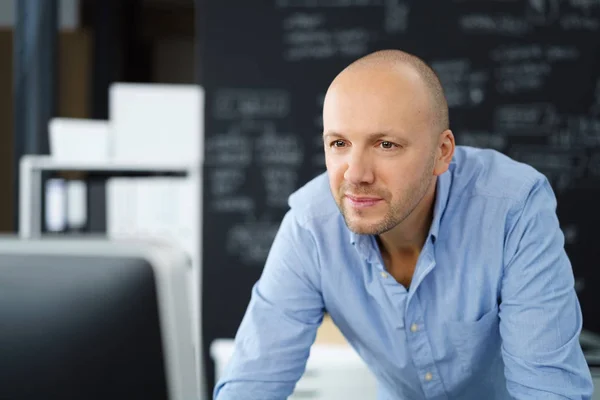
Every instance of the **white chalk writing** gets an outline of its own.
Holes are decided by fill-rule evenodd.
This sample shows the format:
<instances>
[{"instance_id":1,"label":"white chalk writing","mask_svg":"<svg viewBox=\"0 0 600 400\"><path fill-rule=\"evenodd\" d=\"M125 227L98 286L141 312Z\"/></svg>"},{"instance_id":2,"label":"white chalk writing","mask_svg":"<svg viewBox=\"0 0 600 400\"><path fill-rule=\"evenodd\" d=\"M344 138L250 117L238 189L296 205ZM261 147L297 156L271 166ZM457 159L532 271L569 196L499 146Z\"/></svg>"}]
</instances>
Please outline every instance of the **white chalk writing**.
<instances>
[{"instance_id":1,"label":"white chalk writing","mask_svg":"<svg viewBox=\"0 0 600 400\"><path fill-rule=\"evenodd\" d=\"M278 167L274 168L264 169L262 173L267 195L267 205L274 207L286 207L289 196L297 187L298 173L297 175L297 170L283 167Z\"/></svg>"},{"instance_id":2,"label":"white chalk writing","mask_svg":"<svg viewBox=\"0 0 600 400\"><path fill-rule=\"evenodd\" d=\"M547 62L526 62L515 64L503 65L496 67L494 73L496 80L496 88L501 93L509 93L514 94L539 89L543 86L546 78L551 73L551 67Z\"/></svg>"},{"instance_id":3,"label":"white chalk writing","mask_svg":"<svg viewBox=\"0 0 600 400\"><path fill-rule=\"evenodd\" d=\"M267 257L279 227L279 223L258 222L256 223L246 223L234 225L228 232L226 242L226 247L229 254L233 255L237 255L244 264L252 266L259 264L261 268Z\"/></svg>"},{"instance_id":4,"label":"white chalk writing","mask_svg":"<svg viewBox=\"0 0 600 400\"><path fill-rule=\"evenodd\" d=\"M224 134L217 134L206 139L206 163L210 165L230 165L238 167L243 167L249 165L252 160L252 151L251 138L245 137L238 133L228 133Z\"/></svg>"},{"instance_id":5,"label":"white chalk writing","mask_svg":"<svg viewBox=\"0 0 600 400\"><path fill-rule=\"evenodd\" d=\"M560 122L560 117L556 111L554 105L549 103L533 103L529 104L507 104L497 107L494 113L494 131L500 132L517 133L521 133L527 135L546 134L552 131L555 131L557 126Z\"/></svg>"},{"instance_id":6,"label":"white chalk writing","mask_svg":"<svg viewBox=\"0 0 600 400\"><path fill-rule=\"evenodd\" d=\"M229 197L225 196L226 197L220 197L212 201L211 207L213 211L218 212L230 212L228 213L238 212L244 214L246 214L254 211L254 200L247 196L233 196Z\"/></svg>"},{"instance_id":7,"label":"white chalk writing","mask_svg":"<svg viewBox=\"0 0 600 400\"><path fill-rule=\"evenodd\" d=\"M271 163L300 166L303 160L303 149L299 139L296 135L283 133L265 132L256 140L256 150L258 154L259 163Z\"/></svg>"},{"instance_id":8,"label":"white chalk writing","mask_svg":"<svg viewBox=\"0 0 600 400\"><path fill-rule=\"evenodd\" d=\"M296 7L315 8L338 7L363 7L380 6L383 4L383 0L277 0L275 4L279 8L289 8Z\"/></svg>"},{"instance_id":9,"label":"white chalk writing","mask_svg":"<svg viewBox=\"0 0 600 400\"><path fill-rule=\"evenodd\" d=\"M323 29L302 31L296 30L285 33L284 42L287 47L284 53L285 60L291 62L310 59L325 59L337 56L357 57L367 52L370 41L371 35L365 28L349 28L347 29L338 29L334 31L328 31Z\"/></svg>"},{"instance_id":10,"label":"white chalk writing","mask_svg":"<svg viewBox=\"0 0 600 400\"><path fill-rule=\"evenodd\" d=\"M487 72L481 71L471 71L471 65L469 59L450 59L448 60L437 60L431 61L431 65L438 75L442 84L449 107L459 107L472 105L476 105L484 101L485 95L485 88L488 77Z\"/></svg>"},{"instance_id":11,"label":"white chalk writing","mask_svg":"<svg viewBox=\"0 0 600 400\"><path fill-rule=\"evenodd\" d=\"M215 100L213 114L216 119L263 118L284 118L289 115L290 107L290 96L288 92L283 90L259 89L219 89L215 95Z\"/></svg>"},{"instance_id":12,"label":"white chalk writing","mask_svg":"<svg viewBox=\"0 0 600 400\"><path fill-rule=\"evenodd\" d=\"M540 59L544 53L542 46L538 44L528 44L524 45L503 45L493 49L490 53L490 58L492 61L513 62L536 59Z\"/></svg>"},{"instance_id":13,"label":"white chalk writing","mask_svg":"<svg viewBox=\"0 0 600 400\"><path fill-rule=\"evenodd\" d=\"M562 61L573 61L579 59L580 55L579 49L575 46L570 46L550 45L546 50L546 56L547 60L551 62Z\"/></svg>"},{"instance_id":14,"label":"white chalk writing","mask_svg":"<svg viewBox=\"0 0 600 400\"><path fill-rule=\"evenodd\" d=\"M459 20L459 25L464 32L478 34L493 34L507 36L519 36L528 32L531 28L529 24L524 20L507 14L490 15L486 14L474 13L462 16Z\"/></svg>"},{"instance_id":15,"label":"white chalk writing","mask_svg":"<svg viewBox=\"0 0 600 400\"><path fill-rule=\"evenodd\" d=\"M537 25L550 25L556 22L560 12L559 7L559 0L528 0L526 3L526 12L525 12L527 20Z\"/></svg>"},{"instance_id":16,"label":"white chalk writing","mask_svg":"<svg viewBox=\"0 0 600 400\"><path fill-rule=\"evenodd\" d=\"M405 32L408 27L409 18L409 9L408 5L400 0L386 0L385 5L385 16L384 23L385 31L390 34Z\"/></svg>"},{"instance_id":17,"label":"white chalk writing","mask_svg":"<svg viewBox=\"0 0 600 400\"><path fill-rule=\"evenodd\" d=\"M212 196L220 196L233 194L235 192L242 186L245 180L245 173L242 169L236 168L221 168L209 171L210 178L209 178Z\"/></svg>"},{"instance_id":18,"label":"white chalk writing","mask_svg":"<svg viewBox=\"0 0 600 400\"><path fill-rule=\"evenodd\" d=\"M561 17L560 24L564 30L570 30L593 31L597 31L600 26L600 20L597 18L579 15L572 14Z\"/></svg>"}]
</instances>

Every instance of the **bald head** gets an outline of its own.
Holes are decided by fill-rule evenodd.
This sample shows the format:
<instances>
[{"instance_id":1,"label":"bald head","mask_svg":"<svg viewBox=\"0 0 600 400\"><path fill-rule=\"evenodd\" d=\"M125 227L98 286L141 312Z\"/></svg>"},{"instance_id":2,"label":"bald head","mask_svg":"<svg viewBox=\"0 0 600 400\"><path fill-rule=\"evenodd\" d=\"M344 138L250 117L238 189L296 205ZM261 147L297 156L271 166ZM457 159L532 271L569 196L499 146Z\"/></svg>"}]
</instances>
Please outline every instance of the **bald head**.
<instances>
[{"instance_id":1,"label":"bald head","mask_svg":"<svg viewBox=\"0 0 600 400\"><path fill-rule=\"evenodd\" d=\"M448 106L440 80L435 71L417 56L398 50L382 50L367 55L355 61L344 69L333 81L330 89L334 87L349 75L353 75L352 79L356 79L358 76L379 73L383 71L388 73L392 76L396 73L400 77L414 80L425 91L430 103L430 110L431 124L436 127L438 133L450 128L449 127L449 117Z\"/></svg>"}]
</instances>

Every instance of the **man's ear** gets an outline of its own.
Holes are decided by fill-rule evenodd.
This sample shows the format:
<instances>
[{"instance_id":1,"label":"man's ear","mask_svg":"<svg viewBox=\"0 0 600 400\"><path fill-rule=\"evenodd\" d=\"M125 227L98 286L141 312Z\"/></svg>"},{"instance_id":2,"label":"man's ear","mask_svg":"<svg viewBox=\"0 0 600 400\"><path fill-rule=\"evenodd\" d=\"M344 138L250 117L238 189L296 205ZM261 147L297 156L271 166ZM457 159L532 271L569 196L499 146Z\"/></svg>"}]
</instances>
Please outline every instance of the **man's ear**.
<instances>
[{"instance_id":1,"label":"man's ear","mask_svg":"<svg viewBox=\"0 0 600 400\"><path fill-rule=\"evenodd\" d=\"M454 136L451 130L447 129L441 133L438 139L434 172L435 175L438 176L447 171L452 160L454 154L455 148L455 141Z\"/></svg>"}]
</instances>

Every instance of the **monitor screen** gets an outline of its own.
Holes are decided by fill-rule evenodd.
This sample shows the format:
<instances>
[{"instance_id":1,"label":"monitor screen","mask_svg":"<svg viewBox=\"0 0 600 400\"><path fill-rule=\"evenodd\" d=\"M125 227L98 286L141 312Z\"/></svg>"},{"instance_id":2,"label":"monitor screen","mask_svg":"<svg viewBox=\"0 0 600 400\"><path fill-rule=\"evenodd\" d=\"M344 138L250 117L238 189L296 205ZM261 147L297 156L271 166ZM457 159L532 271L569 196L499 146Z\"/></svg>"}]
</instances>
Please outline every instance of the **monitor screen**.
<instances>
[{"instance_id":1,"label":"monitor screen","mask_svg":"<svg viewBox=\"0 0 600 400\"><path fill-rule=\"evenodd\" d=\"M77 399L97 400L168 399L164 365L155 278L152 267L145 259L133 257L36 254L0 254L0 383L0 399L30 400Z\"/></svg>"}]
</instances>

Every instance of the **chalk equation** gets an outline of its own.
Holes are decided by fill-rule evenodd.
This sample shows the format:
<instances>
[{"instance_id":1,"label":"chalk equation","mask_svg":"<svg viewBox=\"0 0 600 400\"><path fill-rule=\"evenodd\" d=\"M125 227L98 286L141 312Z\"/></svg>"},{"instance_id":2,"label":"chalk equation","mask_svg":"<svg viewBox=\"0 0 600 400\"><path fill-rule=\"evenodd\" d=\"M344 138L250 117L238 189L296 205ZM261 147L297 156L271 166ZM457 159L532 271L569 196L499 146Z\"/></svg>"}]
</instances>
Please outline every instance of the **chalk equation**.
<instances>
[{"instance_id":1,"label":"chalk equation","mask_svg":"<svg viewBox=\"0 0 600 400\"><path fill-rule=\"evenodd\" d=\"M581 55L580 50L576 46L572 45L549 45L546 49L546 59L551 63L570 61L575 61L579 60Z\"/></svg>"},{"instance_id":2,"label":"chalk equation","mask_svg":"<svg viewBox=\"0 0 600 400\"><path fill-rule=\"evenodd\" d=\"M526 92L534 90L538 90L542 88L551 72L551 67L546 61L527 61L522 63L503 65L497 66L494 70L494 76L496 84L496 88L499 93L504 93L513 94Z\"/></svg>"},{"instance_id":3,"label":"chalk equation","mask_svg":"<svg viewBox=\"0 0 600 400\"><path fill-rule=\"evenodd\" d=\"M471 34L486 34L499 36L518 37L530 32L532 26L523 18L504 13L495 14L477 13L469 13L460 17L458 22L459 26L463 32Z\"/></svg>"},{"instance_id":4,"label":"chalk equation","mask_svg":"<svg viewBox=\"0 0 600 400\"><path fill-rule=\"evenodd\" d=\"M566 119L566 130L575 133L579 138L581 144L587 147L595 147L600 146L600 118L595 116L587 115L569 115Z\"/></svg>"},{"instance_id":5,"label":"chalk equation","mask_svg":"<svg viewBox=\"0 0 600 400\"><path fill-rule=\"evenodd\" d=\"M581 56L580 51L575 45L541 44L531 43L520 45L511 44L498 46L490 51L490 60L499 63L514 63L547 61L551 63L569 61L577 61Z\"/></svg>"},{"instance_id":6,"label":"chalk equation","mask_svg":"<svg viewBox=\"0 0 600 400\"><path fill-rule=\"evenodd\" d=\"M596 17L581 15L572 14L561 17L560 24L564 31L592 31L590 32L598 31L600 27L600 18Z\"/></svg>"},{"instance_id":7,"label":"chalk equation","mask_svg":"<svg viewBox=\"0 0 600 400\"><path fill-rule=\"evenodd\" d=\"M596 0L568 0L567 2L572 8L579 9L584 15L589 15L595 12L596 13L600 11L600 1Z\"/></svg>"},{"instance_id":8,"label":"chalk equation","mask_svg":"<svg viewBox=\"0 0 600 400\"><path fill-rule=\"evenodd\" d=\"M262 174L266 192L266 204L271 207L287 208L289 196L297 189L298 181L298 173L295 168L278 167L276 168L267 168L263 169Z\"/></svg>"},{"instance_id":9,"label":"chalk equation","mask_svg":"<svg viewBox=\"0 0 600 400\"><path fill-rule=\"evenodd\" d=\"M527 0L525 3L525 16L528 22L536 26L558 26L564 30L581 30L594 31L598 29L599 22L598 15L600 3L596 0L568 0L564 1L558 0Z\"/></svg>"},{"instance_id":10,"label":"chalk equation","mask_svg":"<svg viewBox=\"0 0 600 400\"><path fill-rule=\"evenodd\" d=\"M242 89L227 88L217 90L214 98L213 115L215 119L227 120L265 118L278 119L285 118L289 115L290 109L290 95L287 91L279 89Z\"/></svg>"},{"instance_id":11,"label":"chalk equation","mask_svg":"<svg viewBox=\"0 0 600 400\"><path fill-rule=\"evenodd\" d=\"M371 31L364 27L356 26L344 28L340 27L328 27L325 14L305 13L294 13L283 19L283 26L284 60L291 62L306 60L319 60L337 57L357 57L366 53L374 35Z\"/></svg>"},{"instance_id":12,"label":"chalk equation","mask_svg":"<svg viewBox=\"0 0 600 400\"><path fill-rule=\"evenodd\" d=\"M244 136L240 131L233 130L229 132L207 137L205 141L206 152L205 157L205 163L208 165L227 165L239 167L246 167L251 164L253 156L252 151L252 137Z\"/></svg>"},{"instance_id":13,"label":"chalk equation","mask_svg":"<svg viewBox=\"0 0 600 400\"><path fill-rule=\"evenodd\" d=\"M495 48L490 51L490 60L496 62L505 62L507 63L534 60L538 60L544 57L544 45L531 43L529 44L525 44L517 45L513 44L505 45L501 45Z\"/></svg>"},{"instance_id":14,"label":"chalk equation","mask_svg":"<svg viewBox=\"0 0 600 400\"><path fill-rule=\"evenodd\" d=\"M527 20L536 25L550 25L556 22L560 14L560 0L527 0L525 3L525 13Z\"/></svg>"},{"instance_id":15,"label":"chalk equation","mask_svg":"<svg viewBox=\"0 0 600 400\"><path fill-rule=\"evenodd\" d=\"M213 198L210 204L210 209L215 212L222 213L239 213L243 215L246 215L255 211L255 202L250 196L244 195L232 195L230 196L221 196L217 198Z\"/></svg>"},{"instance_id":16,"label":"chalk equation","mask_svg":"<svg viewBox=\"0 0 600 400\"><path fill-rule=\"evenodd\" d=\"M384 28L387 34L396 34L405 32L408 28L410 6L403 0L385 0L384 23Z\"/></svg>"},{"instance_id":17,"label":"chalk equation","mask_svg":"<svg viewBox=\"0 0 600 400\"><path fill-rule=\"evenodd\" d=\"M321 13L311 12L296 12L283 20L283 28L290 31L297 30L313 30L321 26L325 23L325 15Z\"/></svg>"},{"instance_id":18,"label":"chalk equation","mask_svg":"<svg viewBox=\"0 0 600 400\"><path fill-rule=\"evenodd\" d=\"M471 61L465 58L458 59L438 60L432 60L431 65L440 78L447 100L449 107L467 107L476 106L480 104L485 100L486 94L486 87L489 75L486 71L478 70L472 70Z\"/></svg>"},{"instance_id":19,"label":"chalk equation","mask_svg":"<svg viewBox=\"0 0 600 400\"><path fill-rule=\"evenodd\" d=\"M354 7L362 7L381 6L384 4L384 0L276 0L275 5L279 8L324 8L337 7L341 8Z\"/></svg>"},{"instance_id":20,"label":"chalk equation","mask_svg":"<svg viewBox=\"0 0 600 400\"><path fill-rule=\"evenodd\" d=\"M523 1L499 0L495 3L509 4L514 3L522 3L524 7L515 14L515 7L506 7L504 12L487 13L483 12L469 12L459 18L458 25L463 32L474 34L484 34L500 36L517 37L529 33L535 28L557 28L564 31L576 30L581 31L597 31L600 25L600 3L596 0L527 0ZM454 0L461 3L466 2L465 0Z\"/></svg>"},{"instance_id":21,"label":"chalk equation","mask_svg":"<svg viewBox=\"0 0 600 400\"><path fill-rule=\"evenodd\" d=\"M549 140L551 144L565 148L595 148L600 147L600 118L592 115L568 115L563 117L563 122L559 130L551 134Z\"/></svg>"},{"instance_id":22,"label":"chalk equation","mask_svg":"<svg viewBox=\"0 0 600 400\"><path fill-rule=\"evenodd\" d=\"M210 192L212 197L220 197L234 194L245 184L246 177L244 169L232 167L211 169L207 171L208 175L207 179L210 186Z\"/></svg>"},{"instance_id":23,"label":"chalk equation","mask_svg":"<svg viewBox=\"0 0 600 400\"><path fill-rule=\"evenodd\" d=\"M557 111L554 105L550 103L533 103L531 104L507 104L496 108L493 121L494 131L506 134L527 137L539 136L545 137L548 144L565 149L590 148L600 147L600 117L592 114L563 114Z\"/></svg>"},{"instance_id":24,"label":"chalk equation","mask_svg":"<svg viewBox=\"0 0 600 400\"><path fill-rule=\"evenodd\" d=\"M257 161L261 164L276 164L298 166L302 164L304 157L304 152L301 138L293 134L270 131L265 131L255 140L255 151L257 155Z\"/></svg>"},{"instance_id":25,"label":"chalk equation","mask_svg":"<svg viewBox=\"0 0 600 400\"><path fill-rule=\"evenodd\" d=\"M287 47L284 53L284 60L291 62L313 59L314 60L319 60L337 57L357 57L363 55L368 51L371 35L369 31L363 28L350 28L348 29L341 29L332 31L320 30L310 32L306 31L302 32L299 31L289 32L284 36L284 42Z\"/></svg>"},{"instance_id":26,"label":"chalk equation","mask_svg":"<svg viewBox=\"0 0 600 400\"><path fill-rule=\"evenodd\" d=\"M496 108L493 115L493 127L495 132L528 136L542 135L546 135L552 132L556 132L561 121L561 117L552 103L533 103L529 104L505 104Z\"/></svg>"},{"instance_id":27,"label":"chalk equation","mask_svg":"<svg viewBox=\"0 0 600 400\"><path fill-rule=\"evenodd\" d=\"M511 94L524 93L542 89L547 83L552 71L552 66L557 63L572 62L577 62L581 56L580 50L573 45L528 43L519 45L511 44L498 46L490 51L490 60L496 63L494 70L495 85L498 92L502 94Z\"/></svg>"},{"instance_id":28,"label":"chalk equation","mask_svg":"<svg viewBox=\"0 0 600 400\"><path fill-rule=\"evenodd\" d=\"M280 225L280 222L267 222L259 221L259 222L235 224L228 232L225 246L227 253L238 258L245 266L257 266L262 268L267 257Z\"/></svg>"},{"instance_id":29,"label":"chalk equation","mask_svg":"<svg viewBox=\"0 0 600 400\"><path fill-rule=\"evenodd\" d=\"M297 188L297 169L301 167L304 161L304 151L302 138L297 135L279 130L273 120L242 120L230 124L227 133L214 135L206 139L206 159L208 188L212 198L211 209L216 212L251 212L264 205L275 207L287 207L287 198ZM255 182L257 177L261 185L248 188L246 182ZM265 198L260 200L264 192Z\"/></svg>"}]
</instances>

